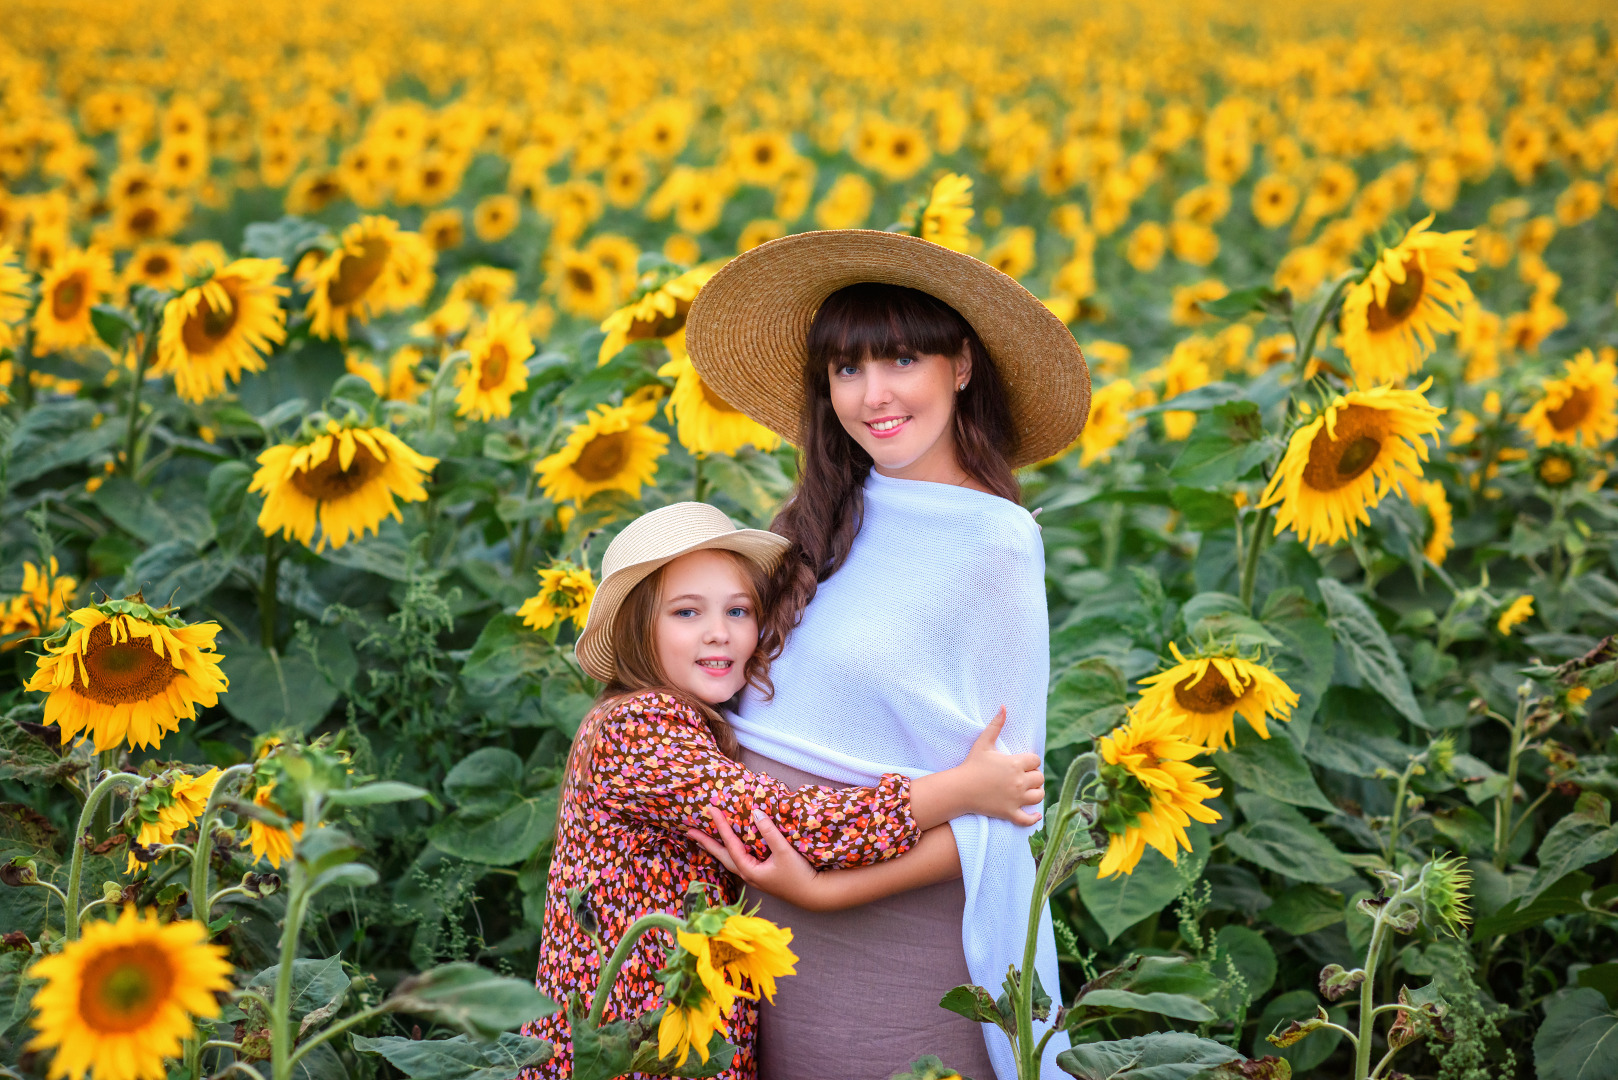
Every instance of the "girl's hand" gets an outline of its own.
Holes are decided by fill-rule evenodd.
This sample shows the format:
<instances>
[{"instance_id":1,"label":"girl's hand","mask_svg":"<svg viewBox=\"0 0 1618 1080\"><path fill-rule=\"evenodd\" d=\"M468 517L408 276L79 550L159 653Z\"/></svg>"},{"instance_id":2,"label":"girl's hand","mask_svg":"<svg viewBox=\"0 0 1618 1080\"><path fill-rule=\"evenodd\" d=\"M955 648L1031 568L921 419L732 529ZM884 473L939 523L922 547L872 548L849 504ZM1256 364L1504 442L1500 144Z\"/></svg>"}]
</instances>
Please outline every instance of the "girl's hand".
<instances>
[{"instance_id":1,"label":"girl's hand","mask_svg":"<svg viewBox=\"0 0 1618 1080\"><path fill-rule=\"evenodd\" d=\"M967 812L1003 819L1024 826L1039 822L1044 798L1044 776L1040 758L1033 753L1007 754L995 750L995 744L1008 717L1003 705L975 741L965 761L952 772L958 772L963 783Z\"/></svg>"},{"instance_id":2,"label":"girl's hand","mask_svg":"<svg viewBox=\"0 0 1618 1080\"><path fill-rule=\"evenodd\" d=\"M693 828L686 829L686 835L747 885L804 907L812 907L817 896L815 884L820 874L780 832L771 819L762 811L755 808L751 816L770 853L768 858L761 860L755 858L733 831L725 814L717 807L709 806L706 811L719 839Z\"/></svg>"}]
</instances>

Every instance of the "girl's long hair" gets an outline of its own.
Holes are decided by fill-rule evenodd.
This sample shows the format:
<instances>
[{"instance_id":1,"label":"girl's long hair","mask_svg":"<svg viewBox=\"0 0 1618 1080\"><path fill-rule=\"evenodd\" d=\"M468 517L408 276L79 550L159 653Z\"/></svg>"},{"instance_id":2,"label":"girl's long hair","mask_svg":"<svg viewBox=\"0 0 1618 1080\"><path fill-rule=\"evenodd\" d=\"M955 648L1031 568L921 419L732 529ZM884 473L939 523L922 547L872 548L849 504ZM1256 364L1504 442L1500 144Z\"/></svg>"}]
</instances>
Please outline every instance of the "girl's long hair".
<instances>
[{"instance_id":1,"label":"girl's long hair","mask_svg":"<svg viewBox=\"0 0 1618 1080\"><path fill-rule=\"evenodd\" d=\"M830 399L829 372L831 365L889 359L920 353L958 357L964 347L972 363L967 388L955 395L953 433L957 462L970 477L992 493L1020 504L1021 490L1008 460L1015 444L1014 426L1004 386L984 344L969 323L949 305L925 292L885 283L858 283L833 292L819 308L808 333L797 487L772 523L771 530L794 541L775 574L769 634L783 643L822 583L845 562L863 519L863 485L874 462L838 421Z\"/></svg>"},{"instance_id":2,"label":"girl's long hair","mask_svg":"<svg viewBox=\"0 0 1618 1080\"><path fill-rule=\"evenodd\" d=\"M734 759L740 752L734 731L718 709L672 685L660 661L656 635L665 565L638 582L621 603L609 631L615 664L614 676L600 691L574 742L563 784L570 785L587 767L601 716L625 698L649 691L664 694L688 706L702 717L723 754ZM716 548L717 553L730 558L740 572L760 627L760 641L744 667L747 683L768 697L774 693L768 666L780 650L781 639L767 631L771 577L760 565L738 553Z\"/></svg>"}]
</instances>

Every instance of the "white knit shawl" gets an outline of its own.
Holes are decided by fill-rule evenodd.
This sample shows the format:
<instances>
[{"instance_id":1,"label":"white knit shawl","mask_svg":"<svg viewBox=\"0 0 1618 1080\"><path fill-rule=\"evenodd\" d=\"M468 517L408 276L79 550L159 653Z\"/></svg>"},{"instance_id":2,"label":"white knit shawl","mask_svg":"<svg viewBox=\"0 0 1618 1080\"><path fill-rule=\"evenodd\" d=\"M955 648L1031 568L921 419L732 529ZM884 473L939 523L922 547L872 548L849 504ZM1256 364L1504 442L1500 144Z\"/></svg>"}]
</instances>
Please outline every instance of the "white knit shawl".
<instances>
[{"instance_id":1,"label":"white knit shawl","mask_svg":"<svg viewBox=\"0 0 1618 1080\"><path fill-rule=\"evenodd\" d=\"M768 702L749 689L732 719L741 745L761 755L837 782L874 785L888 771L918 776L958 765L1001 704L1009 710L1000 750L1043 754L1050 641L1040 529L1025 509L998 496L947 484L884 477L873 470L864 488L864 521L845 563L819 589L771 670L776 696ZM966 962L973 980L999 996L1010 965L1021 965L1035 869L1028 842L1031 829L979 815L952 820L966 890L962 934ZM1054 995L1060 986L1048 908L1042 913L1035 967L1045 988ZM1009 1041L992 1024L982 1027L999 1080L1016 1080ZM1049 1045L1041 1075L1058 1076L1053 1056L1069 1042L1060 1032Z\"/></svg>"}]
</instances>

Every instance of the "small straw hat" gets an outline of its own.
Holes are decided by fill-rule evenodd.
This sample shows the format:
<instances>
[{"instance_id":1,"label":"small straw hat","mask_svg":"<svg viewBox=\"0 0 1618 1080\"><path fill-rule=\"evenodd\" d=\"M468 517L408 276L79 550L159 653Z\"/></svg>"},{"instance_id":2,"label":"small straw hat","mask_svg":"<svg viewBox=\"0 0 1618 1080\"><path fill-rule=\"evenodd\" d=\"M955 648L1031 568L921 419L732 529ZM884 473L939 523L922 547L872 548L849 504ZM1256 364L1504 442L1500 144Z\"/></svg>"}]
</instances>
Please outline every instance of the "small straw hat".
<instances>
[{"instance_id":1,"label":"small straw hat","mask_svg":"<svg viewBox=\"0 0 1618 1080\"><path fill-rule=\"evenodd\" d=\"M616 667L611 642L611 629L616 612L632 589L654 571L683 554L707 548L734 551L772 572L792 543L784 537L764 530L737 528L723 512L705 503L680 502L648 512L629 524L609 545L602 562L602 579L593 597L584 628L577 641L574 652L581 666L592 678L604 683L614 678Z\"/></svg>"},{"instance_id":2,"label":"small straw hat","mask_svg":"<svg viewBox=\"0 0 1618 1080\"><path fill-rule=\"evenodd\" d=\"M1067 327L1017 281L976 258L910 235L871 230L829 230L798 233L767 242L731 260L701 289L688 314L685 345L701 377L726 402L798 446L808 331L818 308L833 291L862 281L899 285L923 291L950 305L965 318L983 341L1007 391L1015 428L1015 445L1009 461L1016 468L1049 458L1071 445L1086 423L1090 401L1089 373L1082 352Z\"/></svg>"}]
</instances>

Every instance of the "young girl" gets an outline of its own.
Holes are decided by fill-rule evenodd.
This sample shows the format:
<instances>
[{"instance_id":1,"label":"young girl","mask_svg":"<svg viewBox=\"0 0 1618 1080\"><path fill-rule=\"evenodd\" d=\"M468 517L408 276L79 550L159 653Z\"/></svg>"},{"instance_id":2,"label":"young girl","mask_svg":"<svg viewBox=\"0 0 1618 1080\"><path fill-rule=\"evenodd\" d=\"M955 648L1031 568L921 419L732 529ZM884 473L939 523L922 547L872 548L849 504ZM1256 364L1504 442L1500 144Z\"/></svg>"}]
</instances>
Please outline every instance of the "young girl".
<instances>
[{"instance_id":1,"label":"young girl","mask_svg":"<svg viewBox=\"0 0 1618 1080\"><path fill-rule=\"evenodd\" d=\"M595 991L602 956L570 912L568 889L583 890L609 951L634 919L649 911L679 912L689 883L708 883L722 903L736 900L739 886L687 833L687 829L715 829L710 813L735 830L754 856L766 854L758 820L775 840L775 827L822 874L790 876L794 902L829 909L931 883L955 872L949 819L976 813L1030 825L1044 796L1039 757L993 750L1004 715L989 723L961 766L913 779L890 772L875 787L791 787L738 765L734 735L714 707L731 700L748 684L768 694L768 664L776 642L760 641L761 599L788 542L772 533L736 529L719 510L685 502L651 512L632 523L607 548L601 581L575 651L584 669L605 685L598 703L581 727L565 779L547 896L537 987L561 1003L574 991L587 1002ZM612 989L605 1019L629 1018L657 1008L660 985L653 979L671 942L664 932L644 936ZM739 997L726 1023L737 1052L727 1080L753 1080L757 1073L753 1045L757 1005ZM554 1058L528 1076L567 1077L573 1054L565 1010L526 1026L525 1032L553 1043ZM882 619L881 600L874 597L871 618Z\"/></svg>"}]
</instances>

